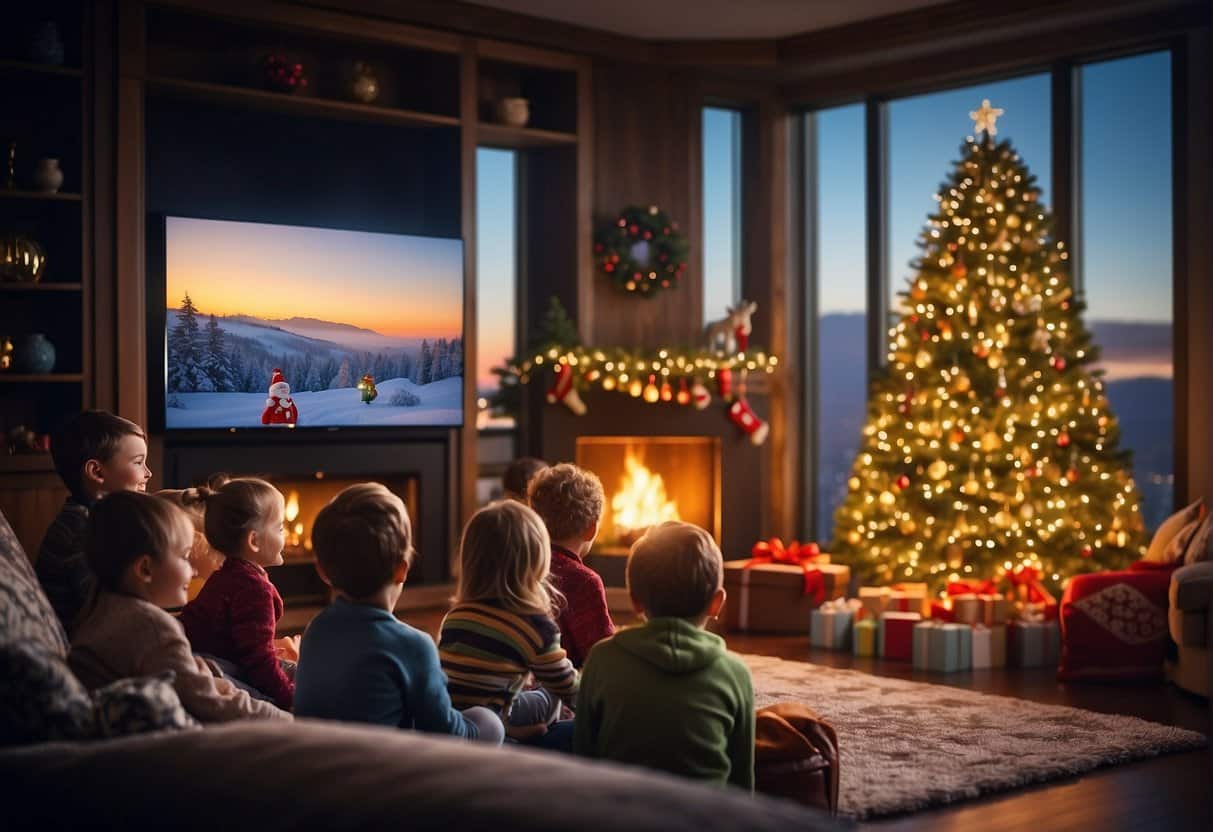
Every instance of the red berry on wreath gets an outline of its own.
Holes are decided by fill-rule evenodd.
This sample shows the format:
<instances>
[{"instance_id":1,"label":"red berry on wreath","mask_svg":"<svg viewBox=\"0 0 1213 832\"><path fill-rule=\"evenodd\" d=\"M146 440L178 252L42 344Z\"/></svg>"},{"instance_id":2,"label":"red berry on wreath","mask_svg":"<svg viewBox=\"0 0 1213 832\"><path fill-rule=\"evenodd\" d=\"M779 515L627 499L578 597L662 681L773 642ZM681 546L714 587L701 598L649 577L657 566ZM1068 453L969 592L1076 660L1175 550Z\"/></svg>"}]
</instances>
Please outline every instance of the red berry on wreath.
<instances>
[{"instance_id":1,"label":"red berry on wreath","mask_svg":"<svg viewBox=\"0 0 1213 832\"><path fill-rule=\"evenodd\" d=\"M652 232L645 230L642 235L644 240L651 240L653 236Z\"/></svg>"},{"instance_id":2,"label":"red berry on wreath","mask_svg":"<svg viewBox=\"0 0 1213 832\"><path fill-rule=\"evenodd\" d=\"M613 264L608 262L603 267L605 272L609 273L613 272L615 268Z\"/></svg>"},{"instance_id":3,"label":"red berry on wreath","mask_svg":"<svg viewBox=\"0 0 1213 832\"><path fill-rule=\"evenodd\" d=\"M597 253L602 253L604 249L603 245L600 243L596 243L593 250Z\"/></svg>"},{"instance_id":4,"label":"red berry on wreath","mask_svg":"<svg viewBox=\"0 0 1213 832\"><path fill-rule=\"evenodd\" d=\"M629 225L629 233L633 235L637 234L640 228L635 224Z\"/></svg>"}]
</instances>

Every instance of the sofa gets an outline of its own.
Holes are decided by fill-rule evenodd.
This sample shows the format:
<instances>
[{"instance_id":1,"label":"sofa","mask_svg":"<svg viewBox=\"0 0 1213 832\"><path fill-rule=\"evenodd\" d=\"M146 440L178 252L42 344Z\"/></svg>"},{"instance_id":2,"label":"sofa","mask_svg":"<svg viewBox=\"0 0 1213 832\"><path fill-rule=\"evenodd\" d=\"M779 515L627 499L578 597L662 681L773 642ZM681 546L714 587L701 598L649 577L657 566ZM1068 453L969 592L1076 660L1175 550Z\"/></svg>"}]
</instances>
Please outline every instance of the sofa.
<instances>
[{"instance_id":1,"label":"sofa","mask_svg":"<svg viewBox=\"0 0 1213 832\"><path fill-rule=\"evenodd\" d=\"M29 736L37 719L30 715L56 698L55 692L23 699L12 675L0 674L0 780L4 785L4 829L123 828L298 830L302 829L615 830L820 830L846 828L846 824L792 803L704 785L654 772L517 747L497 748L405 731L302 720L291 723L245 722L199 728L174 719L169 730L145 721L105 720L105 739L78 739L89 710L75 712L69 728L58 726L54 741ZM9 524L0 513L0 661L37 656L47 670L38 678L78 686L66 665L67 641Z\"/></svg>"},{"instance_id":2,"label":"sofa","mask_svg":"<svg viewBox=\"0 0 1213 832\"><path fill-rule=\"evenodd\" d=\"M1178 687L1209 698L1213 684L1213 662L1209 656L1213 646L1213 616L1210 609L1213 605L1213 560L1182 566L1172 574L1169 590L1168 624L1171 637L1177 646L1177 655L1174 661L1168 663L1168 676Z\"/></svg>"}]
</instances>

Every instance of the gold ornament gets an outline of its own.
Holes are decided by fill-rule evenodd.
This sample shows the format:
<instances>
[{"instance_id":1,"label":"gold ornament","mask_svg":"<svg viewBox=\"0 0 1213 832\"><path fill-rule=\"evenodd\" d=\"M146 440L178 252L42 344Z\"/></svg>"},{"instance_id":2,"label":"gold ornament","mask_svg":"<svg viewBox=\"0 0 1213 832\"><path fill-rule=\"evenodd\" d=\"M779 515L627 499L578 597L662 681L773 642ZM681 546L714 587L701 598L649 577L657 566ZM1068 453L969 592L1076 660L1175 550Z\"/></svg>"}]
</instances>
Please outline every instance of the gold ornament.
<instances>
[{"instance_id":1,"label":"gold ornament","mask_svg":"<svg viewBox=\"0 0 1213 832\"><path fill-rule=\"evenodd\" d=\"M902 520L899 524L899 530L903 536L911 536L916 532L917 528L915 521L911 518L907 517Z\"/></svg>"},{"instance_id":2,"label":"gold ornament","mask_svg":"<svg viewBox=\"0 0 1213 832\"><path fill-rule=\"evenodd\" d=\"M847 540L850 545L858 545L861 541L861 536L858 531L852 530L847 535Z\"/></svg>"},{"instance_id":3,"label":"gold ornament","mask_svg":"<svg viewBox=\"0 0 1213 832\"><path fill-rule=\"evenodd\" d=\"M996 431L991 430L983 433L981 440L981 449L988 453L998 450L1002 445L1002 440Z\"/></svg>"},{"instance_id":4,"label":"gold ornament","mask_svg":"<svg viewBox=\"0 0 1213 832\"><path fill-rule=\"evenodd\" d=\"M961 373L956 379L954 383L954 388L956 392L963 393L967 393L971 388L971 381L967 374Z\"/></svg>"},{"instance_id":5,"label":"gold ornament","mask_svg":"<svg viewBox=\"0 0 1213 832\"><path fill-rule=\"evenodd\" d=\"M976 478L971 477L962 484L961 491L968 496L975 496L980 492L981 486Z\"/></svg>"},{"instance_id":6,"label":"gold ornament","mask_svg":"<svg viewBox=\"0 0 1213 832\"><path fill-rule=\"evenodd\" d=\"M1010 514L1004 510L996 513L993 518L993 523L995 527L1004 530L1009 529L1013 522L1013 520Z\"/></svg>"},{"instance_id":7,"label":"gold ornament","mask_svg":"<svg viewBox=\"0 0 1213 832\"><path fill-rule=\"evenodd\" d=\"M936 459L927 469L928 475L934 480L938 481L943 479L948 473L948 466L946 462L941 459Z\"/></svg>"},{"instance_id":8,"label":"gold ornament","mask_svg":"<svg viewBox=\"0 0 1213 832\"><path fill-rule=\"evenodd\" d=\"M890 507L896 504L896 497L891 491L883 491L879 497L879 501L883 506Z\"/></svg>"},{"instance_id":9,"label":"gold ornament","mask_svg":"<svg viewBox=\"0 0 1213 832\"><path fill-rule=\"evenodd\" d=\"M852 476L848 481L848 486L851 491L857 491L861 486L861 482L858 476Z\"/></svg>"},{"instance_id":10,"label":"gold ornament","mask_svg":"<svg viewBox=\"0 0 1213 832\"><path fill-rule=\"evenodd\" d=\"M915 357L915 365L921 369L924 369L930 366L932 361L932 357L930 352L924 348L924 349L919 350Z\"/></svg>"}]
</instances>

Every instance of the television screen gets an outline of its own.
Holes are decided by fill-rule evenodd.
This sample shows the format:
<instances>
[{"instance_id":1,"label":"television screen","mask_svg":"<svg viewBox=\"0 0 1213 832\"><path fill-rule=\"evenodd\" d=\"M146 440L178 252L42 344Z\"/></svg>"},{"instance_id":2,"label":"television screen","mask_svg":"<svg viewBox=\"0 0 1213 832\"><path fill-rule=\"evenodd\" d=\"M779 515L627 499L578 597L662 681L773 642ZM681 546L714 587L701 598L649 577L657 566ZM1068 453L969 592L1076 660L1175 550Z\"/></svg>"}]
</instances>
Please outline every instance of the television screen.
<instances>
[{"instance_id":1,"label":"television screen","mask_svg":"<svg viewBox=\"0 0 1213 832\"><path fill-rule=\"evenodd\" d=\"M450 426L462 423L463 371L463 254L460 240L269 224L167 217L165 223L165 424L168 429L407 426Z\"/></svg>"}]
</instances>

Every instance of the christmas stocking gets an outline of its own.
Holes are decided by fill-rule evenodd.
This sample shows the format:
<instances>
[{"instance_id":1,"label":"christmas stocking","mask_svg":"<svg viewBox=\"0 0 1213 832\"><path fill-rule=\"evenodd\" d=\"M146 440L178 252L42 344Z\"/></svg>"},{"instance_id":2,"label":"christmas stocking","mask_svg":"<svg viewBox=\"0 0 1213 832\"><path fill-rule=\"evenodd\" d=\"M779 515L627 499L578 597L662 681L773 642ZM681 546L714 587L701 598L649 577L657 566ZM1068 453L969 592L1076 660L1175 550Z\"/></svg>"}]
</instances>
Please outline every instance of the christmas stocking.
<instances>
[{"instance_id":1,"label":"christmas stocking","mask_svg":"<svg viewBox=\"0 0 1213 832\"><path fill-rule=\"evenodd\" d=\"M728 418L746 434L754 445L762 445L769 432L769 425L760 418L752 409L746 399L738 397L728 409Z\"/></svg>"},{"instance_id":2,"label":"christmas stocking","mask_svg":"<svg viewBox=\"0 0 1213 832\"><path fill-rule=\"evenodd\" d=\"M551 404L562 403L576 415L584 415L587 409L580 397L573 383L575 374L571 367L561 364L556 367L556 378L554 384L546 393L546 401Z\"/></svg>"}]
</instances>

